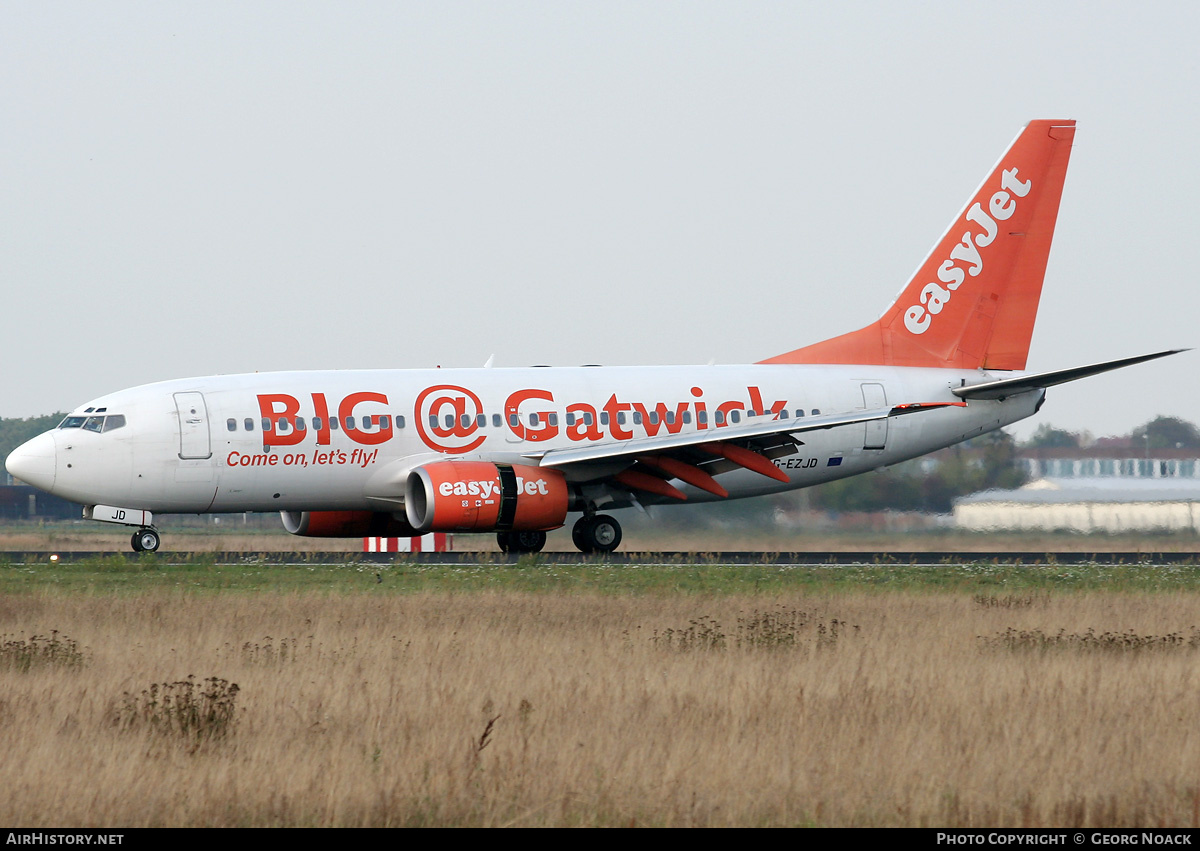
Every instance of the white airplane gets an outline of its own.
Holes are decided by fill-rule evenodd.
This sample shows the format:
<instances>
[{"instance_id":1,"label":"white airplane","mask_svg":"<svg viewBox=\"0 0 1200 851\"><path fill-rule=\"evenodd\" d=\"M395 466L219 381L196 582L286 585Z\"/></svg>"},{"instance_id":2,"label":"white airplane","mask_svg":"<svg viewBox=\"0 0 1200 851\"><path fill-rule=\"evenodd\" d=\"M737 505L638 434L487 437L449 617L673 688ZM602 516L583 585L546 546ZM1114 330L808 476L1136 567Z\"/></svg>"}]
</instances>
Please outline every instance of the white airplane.
<instances>
[{"instance_id":1,"label":"white airplane","mask_svg":"<svg viewBox=\"0 0 1200 851\"><path fill-rule=\"evenodd\" d=\"M1038 411L1050 386L1180 351L1174 350L1047 373L1023 373L1076 124L1044 120L1027 124L882 318L860 330L748 365L290 372L194 378L150 384L102 396L74 410L59 426L19 446L6 460L10 474L39 488L84 505L85 518L135 527L133 550L158 550L154 513L279 511L289 533L320 537L411 536L433 531L495 531L505 552L537 552L571 512L581 512L571 536L583 552L611 552L621 541L621 527L606 511L630 506L734 499L806 487L904 461L1006 426Z\"/></svg>"}]
</instances>

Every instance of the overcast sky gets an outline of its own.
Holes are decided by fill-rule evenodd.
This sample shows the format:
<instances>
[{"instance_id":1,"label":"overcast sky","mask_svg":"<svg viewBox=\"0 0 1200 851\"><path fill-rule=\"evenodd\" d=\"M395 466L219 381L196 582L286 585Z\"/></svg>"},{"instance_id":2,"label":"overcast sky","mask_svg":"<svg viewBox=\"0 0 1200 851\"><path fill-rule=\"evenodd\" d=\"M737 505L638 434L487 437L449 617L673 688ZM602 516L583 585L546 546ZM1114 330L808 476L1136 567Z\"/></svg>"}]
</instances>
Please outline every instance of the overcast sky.
<instances>
[{"instance_id":1,"label":"overcast sky","mask_svg":"<svg viewBox=\"0 0 1200 851\"><path fill-rule=\"evenodd\" d=\"M1079 123L1028 367L1051 369L1200 343L1200 212L1199 3L574 3L0 2L0 416L29 416L71 407L110 390L174 377L286 369L479 366L494 352L497 365L750 362L868 324L884 310L1024 122L1065 117ZM1197 351L1052 390L1042 413L1017 429L1024 435L1043 422L1100 435L1123 432L1159 413L1200 421Z\"/></svg>"}]
</instances>

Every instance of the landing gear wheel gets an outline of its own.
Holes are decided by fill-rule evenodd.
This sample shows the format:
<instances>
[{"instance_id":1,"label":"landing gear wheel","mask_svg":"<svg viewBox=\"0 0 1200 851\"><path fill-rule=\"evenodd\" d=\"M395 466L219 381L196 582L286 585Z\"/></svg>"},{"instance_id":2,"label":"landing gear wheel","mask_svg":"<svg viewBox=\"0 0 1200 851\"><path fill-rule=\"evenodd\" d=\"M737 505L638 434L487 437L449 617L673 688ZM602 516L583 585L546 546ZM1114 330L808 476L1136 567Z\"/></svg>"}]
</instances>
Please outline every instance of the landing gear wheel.
<instances>
[{"instance_id":1,"label":"landing gear wheel","mask_svg":"<svg viewBox=\"0 0 1200 851\"><path fill-rule=\"evenodd\" d=\"M572 528L572 539L577 548L586 553L608 553L614 551L619 545L622 539L622 531L618 522L609 515L595 515L581 517Z\"/></svg>"},{"instance_id":2,"label":"landing gear wheel","mask_svg":"<svg viewBox=\"0 0 1200 851\"><path fill-rule=\"evenodd\" d=\"M161 542L159 534L155 531L151 529L141 529L133 534L131 541L132 548L136 552L157 552Z\"/></svg>"},{"instance_id":3,"label":"landing gear wheel","mask_svg":"<svg viewBox=\"0 0 1200 851\"><path fill-rule=\"evenodd\" d=\"M497 540L502 552L516 554L540 552L544 548L547 536L545 532L539 531L509 531L497 533Z\"/></svg>"}]
</instances>

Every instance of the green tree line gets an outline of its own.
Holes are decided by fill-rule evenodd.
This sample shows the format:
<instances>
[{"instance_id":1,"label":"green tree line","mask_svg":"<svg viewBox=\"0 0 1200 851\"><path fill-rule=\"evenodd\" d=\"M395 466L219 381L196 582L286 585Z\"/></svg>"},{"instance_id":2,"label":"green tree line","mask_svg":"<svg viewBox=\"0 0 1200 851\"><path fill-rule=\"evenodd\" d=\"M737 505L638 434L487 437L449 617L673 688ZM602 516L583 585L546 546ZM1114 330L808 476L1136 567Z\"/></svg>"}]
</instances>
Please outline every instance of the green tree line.
<instances>
[{"instance_id":1,"label":"green tree line","mask_svg":"<svg viewBox=\"0 0 1200 851\"><path fill-rule=\"evenodd\" d=\"M919 458L871 473L827 483L807 490L810 508L837 511L868 511L899 510L938 513L950 512L955 497L993 488L1010 489L1025 484L1025 474L1017 462L1017 443L1009 433L998 431L959 444L939 454L934 465Z\"/></svg>"}]
</instances>

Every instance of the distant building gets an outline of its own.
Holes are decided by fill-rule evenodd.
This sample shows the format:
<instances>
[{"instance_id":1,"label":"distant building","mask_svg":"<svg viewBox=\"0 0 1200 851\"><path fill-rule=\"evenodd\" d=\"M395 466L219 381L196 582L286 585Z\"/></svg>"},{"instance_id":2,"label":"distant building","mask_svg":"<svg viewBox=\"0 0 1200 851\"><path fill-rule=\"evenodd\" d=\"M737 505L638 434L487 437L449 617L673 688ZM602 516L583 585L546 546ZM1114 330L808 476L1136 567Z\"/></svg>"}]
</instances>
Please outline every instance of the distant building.
<instances>
[{"instance_id":1,"label":"distant building","mask_svg":"<svg viewBox=\"0 0 1200 851\"><path fill-rule=\"evenodd\" d=\"M1106 446L1098 444L1087 448L1066 448L1022 449L1018 451L1017 462L1032 481L1042 478L1115 478L1164 479L1169 478L1200 479L1200 457L1195 449L1141 449L1131 446Z\"/></svg>"},{"instance_id":2,"label":"distant building","mask_svg":"<svg viewBox=\"0 0 1200 851\"><path fill-rule=\"evenodd\" d=\"M953 512L956 527L982 532L1005 531L1066 531L1084 533L1118 533L1136 531L1200 531L1200 477L1113 475L1108 477L1042 478L1016 490L982 492L955 500Z\"/></svg>"}]
</instances>

